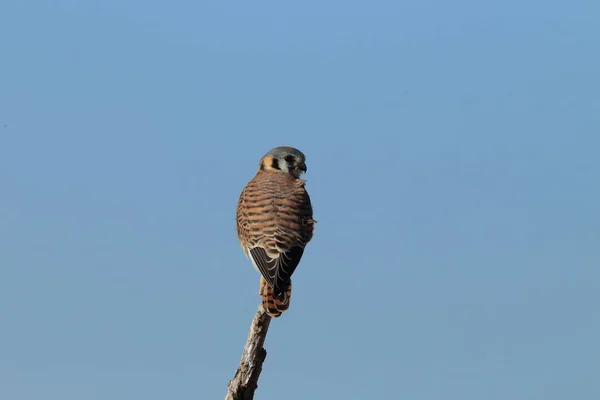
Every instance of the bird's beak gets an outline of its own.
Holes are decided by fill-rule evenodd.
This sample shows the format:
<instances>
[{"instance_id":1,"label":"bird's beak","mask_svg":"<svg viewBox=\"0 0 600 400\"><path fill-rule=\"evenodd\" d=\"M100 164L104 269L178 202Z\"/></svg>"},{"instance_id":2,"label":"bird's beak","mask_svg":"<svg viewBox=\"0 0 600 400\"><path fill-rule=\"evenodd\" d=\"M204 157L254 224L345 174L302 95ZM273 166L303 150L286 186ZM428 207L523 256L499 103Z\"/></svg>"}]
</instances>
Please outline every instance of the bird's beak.
<instances>
[{"instance_id":1,"label":"bird's beak","mask_svg":"<svg viewBox=\"0 0 600 400\"><path fill-rule=\"evenodd\" d=\"M298 166L298 169L304 172L305 174L307 171L307 167L305 163L303 163Z\"/></svg>"}]
</instances>

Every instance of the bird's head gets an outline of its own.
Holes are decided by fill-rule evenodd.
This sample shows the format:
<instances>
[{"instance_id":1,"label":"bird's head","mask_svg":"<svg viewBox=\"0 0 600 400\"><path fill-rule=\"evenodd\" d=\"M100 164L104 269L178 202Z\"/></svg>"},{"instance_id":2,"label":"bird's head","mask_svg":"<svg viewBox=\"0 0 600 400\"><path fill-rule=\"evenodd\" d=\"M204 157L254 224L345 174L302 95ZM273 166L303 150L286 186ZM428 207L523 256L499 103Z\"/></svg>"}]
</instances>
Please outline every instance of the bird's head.
<instances>
[{"instance_id":1,"label":"bird's head","mask_svg":"<svg viewBox=\"0 0 600 400\"><path fill-rule=\"evenodd\" d=\"M306 172L307 168L305 162L305 157L302 152L295 148L287 146L281 146L272 149L265 155L261 158L259 165L259 170L290 174L297 178L299 178L301 174Z\"/></svg>"}]
</instances>

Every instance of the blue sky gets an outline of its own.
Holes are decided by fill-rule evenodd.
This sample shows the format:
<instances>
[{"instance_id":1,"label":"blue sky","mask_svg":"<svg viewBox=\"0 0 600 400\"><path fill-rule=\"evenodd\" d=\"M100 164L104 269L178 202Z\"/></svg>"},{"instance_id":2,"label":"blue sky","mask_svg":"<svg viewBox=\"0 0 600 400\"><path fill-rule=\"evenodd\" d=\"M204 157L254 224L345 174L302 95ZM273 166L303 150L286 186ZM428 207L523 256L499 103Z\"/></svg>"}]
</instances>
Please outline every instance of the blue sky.
<instances>
[{"instance_id":1,"label":"blue sky","mask_svg":"<svg viewBox=\"0 0 600 400\"><path fill-rule=\"evenodd\" d=\"M370 399L551 400L600 398L600 312L597 305L600 288L600 77L600 3L592 1L432 1L324 2L72 1L3 0L0 7L0 398L10 400L222 399L240 357L250 321L258 304L258 277L237 243L234 220L236 199L266 151L278 145L296 146L307 155L308 183L318 225L294 278L294 295L289 313L272 323L267 342L268 355L259 384L258 399Z\"/></svg>"}]
</instances>

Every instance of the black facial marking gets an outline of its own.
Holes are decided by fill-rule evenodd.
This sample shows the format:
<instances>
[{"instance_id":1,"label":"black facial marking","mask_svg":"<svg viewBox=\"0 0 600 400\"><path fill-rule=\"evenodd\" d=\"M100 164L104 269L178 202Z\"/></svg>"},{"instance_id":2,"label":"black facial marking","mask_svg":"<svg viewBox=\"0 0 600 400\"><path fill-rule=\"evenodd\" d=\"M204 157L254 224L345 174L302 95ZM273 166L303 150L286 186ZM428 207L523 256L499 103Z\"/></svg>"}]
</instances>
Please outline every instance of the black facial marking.
<instances>
[{"instance_id":1,"label":"black facial marking","mask_svg":"<svg viewBox=\"0 0 600 400\"><path fill-rule=\"evenodd\" d=\"M260 170L264 170L265 168L264 161L261 161L260 166Z\"/></svg>"},{"instance_id":2,"label":"black facial marking","mask_svg":"<svg viewBox=\"0 0 600 400\"><path fill-rule=\"evenodd\" d=\"M272 161L271 167L274 169L280 170L278 169L280 169L279 164L279 160L277 158L273 158Z\"/></svg>"}]
</instances>

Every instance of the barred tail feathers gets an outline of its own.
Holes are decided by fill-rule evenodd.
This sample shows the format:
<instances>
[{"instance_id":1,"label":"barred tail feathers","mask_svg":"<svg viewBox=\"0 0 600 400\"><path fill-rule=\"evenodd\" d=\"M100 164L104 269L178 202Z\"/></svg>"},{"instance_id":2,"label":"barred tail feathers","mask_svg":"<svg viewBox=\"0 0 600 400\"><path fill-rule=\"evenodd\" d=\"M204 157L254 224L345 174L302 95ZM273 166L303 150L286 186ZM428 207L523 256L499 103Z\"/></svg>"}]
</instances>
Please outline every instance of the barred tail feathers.
<instances>
[{"instance_id":1,"label":"barred tail feathers","mask_svg":"<svg viewBox=\"0 0 600 400\"><path fill-rule=\"evenodd\" d=\"M262 298L262 305L265 312L270 316L274 318L278 318L284 312L288 310L290 303L292 288L291 281L288 287L279 297L275 295L273 290L261 276L259 295L260 294Z\"/></svg>"}]
</instances>

